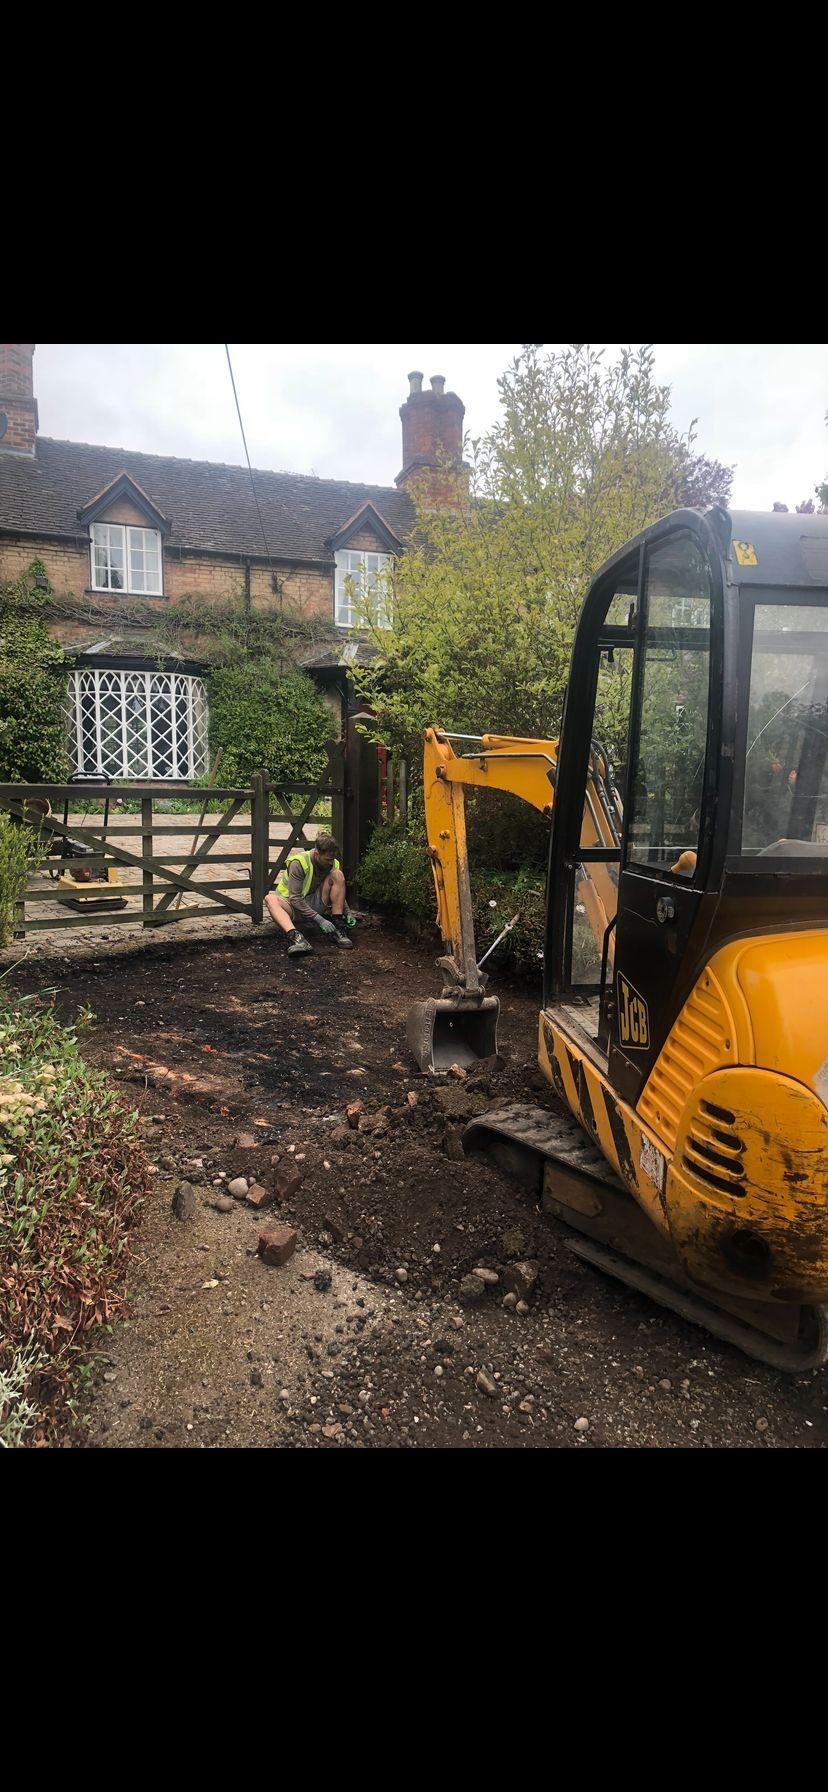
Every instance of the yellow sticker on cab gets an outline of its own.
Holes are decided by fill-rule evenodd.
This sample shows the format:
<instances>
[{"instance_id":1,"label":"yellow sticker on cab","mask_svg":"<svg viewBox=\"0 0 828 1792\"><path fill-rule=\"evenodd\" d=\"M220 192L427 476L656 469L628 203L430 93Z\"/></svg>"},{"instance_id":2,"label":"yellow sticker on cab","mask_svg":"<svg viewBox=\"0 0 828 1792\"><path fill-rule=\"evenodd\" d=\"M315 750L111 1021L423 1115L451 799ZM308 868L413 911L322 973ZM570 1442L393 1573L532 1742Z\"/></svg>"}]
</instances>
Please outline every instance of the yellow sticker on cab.
<instances>
[{"instance_id":1,"label":"yellow sticker on cab","mask_svg":"<svg viewBox=\"0 0 828 1792\"><path fill-rule=\"evenodd\" d=\"M738 564L742 566L758 566L758 557L754 546L750 543L734 539L732 543L733 550Z\"/></svg>"}]
</instances>

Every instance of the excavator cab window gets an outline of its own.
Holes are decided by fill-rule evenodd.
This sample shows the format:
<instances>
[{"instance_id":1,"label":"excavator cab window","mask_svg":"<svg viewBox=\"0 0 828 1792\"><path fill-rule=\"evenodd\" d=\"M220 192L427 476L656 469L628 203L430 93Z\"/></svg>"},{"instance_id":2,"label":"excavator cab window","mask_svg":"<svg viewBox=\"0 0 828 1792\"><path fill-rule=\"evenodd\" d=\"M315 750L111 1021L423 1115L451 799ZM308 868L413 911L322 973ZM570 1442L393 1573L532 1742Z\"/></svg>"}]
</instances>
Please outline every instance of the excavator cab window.
<instances>
[{"instance_id":1,"label":"excavator cab window","mask_svg":"<svg viewBox=\"0 0 828 1792\"><path fill-rule=\"evenodd\" d=\"M744 856L768 858L828 856L828 610L822 602L807 603L769 592L767 601L756 601L745 623L751 637L747 736L745 747L741 851Z\"/></svg>"},{"instance_id":2,"label":"excavator cab window","mask_svg":"<svg viewBox=\"0 0 828 1792\"><path fill-rule=\"evenodd\" d=\"M655 1022L675 980L678 944L692 923L709 854L711 819L708 761L711 720L711 650L714 604L712 562L696 531L680 524L646 538L598 578L588 594L575 643L560 752L551 856L545 1003L563 1010L566 1025L575 1021L600 1052L629 1058L631 1087L638 1077ZM624 1032L620 1020L622 999L625 1013L651 1017Z\"/></svg>"},{"instance_id":3,"label":"excavator cab window","mask_svg":"<svg viewBox=\"0 0 828 1792\"><path fill-rule=\"evenodd\" d=\"M645 583L646 618L638 709L637 749L630 792L627 861L691 879L696 869L701 831L709 703L711 589L709 567L700 546L685 532L680 532L655 547L648 556Z\"/></svg>"},{"instance_id":4,"label":"excavator cab window","mask_svg":"<svg viewBox=\"0 0 828 1792\"><path fill-rule=\"evenodd\" d=\"M572 796L572 832L578 846L566 865L558 915L562 933L562 993L570 1015L594 1040L598 1037L600 991L614 952L614 933L629 762L630 724L638 594L638 554L607 583L580 677L572 681L573 699L582 726L589 718L590 733L585 771L574 793L567 788L567 806Z\"/></svg>"}]
</instances>

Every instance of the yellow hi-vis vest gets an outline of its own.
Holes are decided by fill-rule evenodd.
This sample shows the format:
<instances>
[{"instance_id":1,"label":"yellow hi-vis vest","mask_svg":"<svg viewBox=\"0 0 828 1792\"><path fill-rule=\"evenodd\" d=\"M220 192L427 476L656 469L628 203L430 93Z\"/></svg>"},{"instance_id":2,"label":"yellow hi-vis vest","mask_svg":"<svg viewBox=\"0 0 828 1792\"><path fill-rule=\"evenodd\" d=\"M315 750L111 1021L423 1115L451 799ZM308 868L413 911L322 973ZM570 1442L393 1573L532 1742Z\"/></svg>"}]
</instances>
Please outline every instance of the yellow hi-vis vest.
<instances>
[{"instance_id":1,"label":"yellow hi-vis vest","mask_svg":"<svg viewBox=\"0 0 828 1792\"><path fill-rule=\"evenodd\" d=\"M303 869L303 877L302 898L306 897L312 885L314 868L310 851L304 849L296 848L290 852L286 861L279 874L276 885L276 892L286 899L289 895L288 868L292 862L299 862ZM333 869L340 870L340 864L338 859L334 859Z\"/></svg>"}]
</instances>

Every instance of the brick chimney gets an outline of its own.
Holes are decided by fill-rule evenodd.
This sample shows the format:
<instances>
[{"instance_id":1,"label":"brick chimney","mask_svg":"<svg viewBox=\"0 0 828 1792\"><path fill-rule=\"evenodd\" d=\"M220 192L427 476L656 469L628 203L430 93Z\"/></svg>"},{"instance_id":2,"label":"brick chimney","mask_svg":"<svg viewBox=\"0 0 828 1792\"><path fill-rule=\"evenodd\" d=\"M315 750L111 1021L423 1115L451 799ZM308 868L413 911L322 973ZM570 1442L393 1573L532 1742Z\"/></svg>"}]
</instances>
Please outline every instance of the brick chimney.
<instances>
[{"instance_id":1,"label":"brick chimney","mask_svg":"<svg viewBox=\"0 0 828 1792\"><path fill-rule=\"evenodd\" d=\"M35 345L0 345L0 452L34 456L38 425L37 404L33 394L33 357Z\"/></svg>"},{"instance_id":2,"label":"brick chimney","mask_svg":"<svg viewBox=\"0 0 828 1792\"><path fill-rule=\"evenodd\" d=\"M445 393L445 376L431 376L431 391L423 391L423 374L415 371L409 374L410 392L399 412L402 424L403 466L394 483L429 508L455 508L467 493L467 467L462 458L463 421L466 407L454 392ZM462 481L458 490L458 475Z\"/></svg>"}]
</instances>

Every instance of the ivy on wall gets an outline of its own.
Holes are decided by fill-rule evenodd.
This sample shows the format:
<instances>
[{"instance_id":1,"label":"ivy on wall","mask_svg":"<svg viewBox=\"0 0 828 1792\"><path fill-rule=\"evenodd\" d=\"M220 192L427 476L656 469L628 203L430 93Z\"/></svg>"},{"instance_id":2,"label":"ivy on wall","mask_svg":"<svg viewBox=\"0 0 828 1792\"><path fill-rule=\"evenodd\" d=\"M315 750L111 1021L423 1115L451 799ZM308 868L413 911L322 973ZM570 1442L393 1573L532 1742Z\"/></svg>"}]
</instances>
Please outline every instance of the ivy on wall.
<instances>
[{"instance_id":1,"label":"ivy on wall","mask_svg":"<svg viewBox=\"0 0 828 1792\"><path fill-rule=\"evenodd\" d=\"M295 664L301 648L339 638L329 618L303 617L289 604L275 614L251 611L240 588L216 603L194 593L163 605L119 599L116 611L110 603L53 592L42 562L35 559L22 575L0 587L0 781L59 782L69 774L63 715L66 678L75 661L50 635L47 623L71 622L114 628L124 652L140 653L164 668L177 661L198 660L204 667L209 699L211 757L223 747L222 781L245 784L255 770L266 769L275 782L291 777L312 782L324 768L335 723L313 680Z\"/></svg>"},{"instance_id":2,"label":"ivy on wall","mask_svg":"<svg viewBox=\"0 0 828 1792\"><path fill-rule=\"evenodd\" d=\"M70 770L65 747L63 709L67 669L72 663L49 634L44 618L48 608L49 589L42 563L35 560L25 574L0 585L0 782L60 782ZM42 589L34 583L39 577Z\"/></svg>"}]
</instances>

